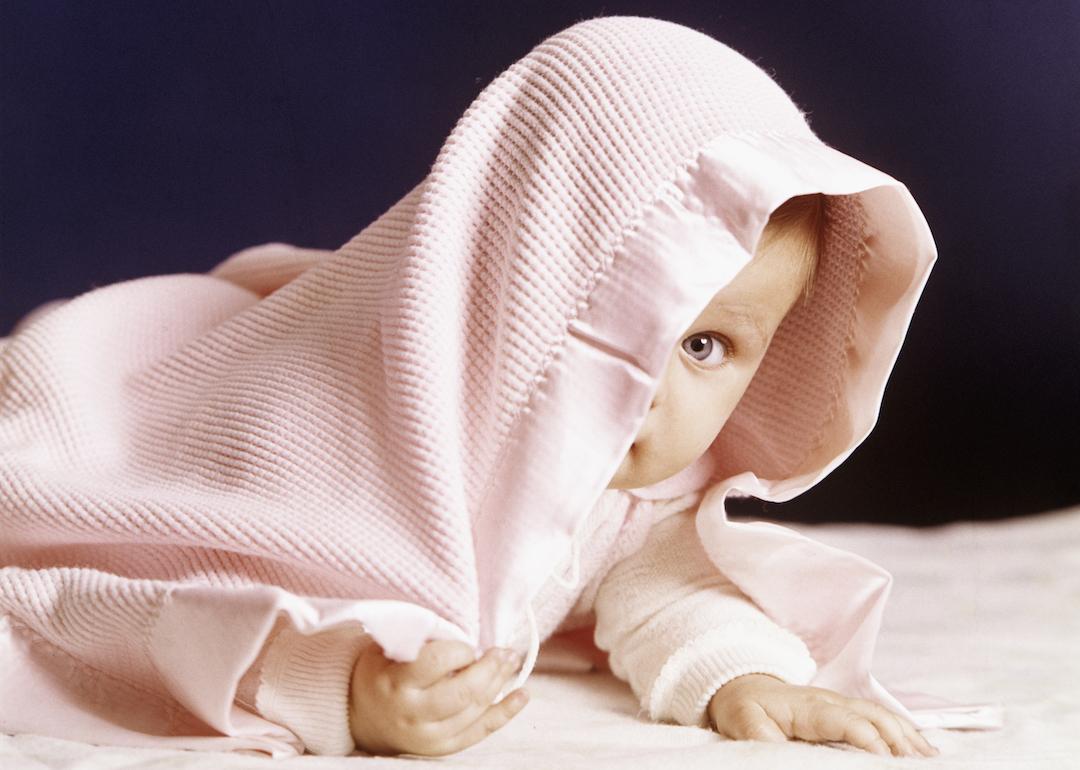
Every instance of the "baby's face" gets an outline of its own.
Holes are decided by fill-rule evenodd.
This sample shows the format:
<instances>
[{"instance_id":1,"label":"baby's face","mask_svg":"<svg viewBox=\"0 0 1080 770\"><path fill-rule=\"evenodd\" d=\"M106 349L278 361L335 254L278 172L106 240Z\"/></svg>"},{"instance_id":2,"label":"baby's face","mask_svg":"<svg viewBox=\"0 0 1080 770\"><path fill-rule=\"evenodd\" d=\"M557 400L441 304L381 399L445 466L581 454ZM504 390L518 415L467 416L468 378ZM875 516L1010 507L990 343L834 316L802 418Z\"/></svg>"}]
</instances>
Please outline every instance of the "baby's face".
<instances>
[{"instance_id":1,"label":"baby's face","mask_svg":"<svg viewBox=\"0 0 1080 770\"><path fill-rule=\"evenodd\" d=\"M623 489L647 486L667 478L684 469L705 452L730 416L752 379L779 324L801 295L805 282L804 261L783 248L761 252L722 289L688 329L672 353L642 429L607 487Z\"/></svg>"}]
</instances>

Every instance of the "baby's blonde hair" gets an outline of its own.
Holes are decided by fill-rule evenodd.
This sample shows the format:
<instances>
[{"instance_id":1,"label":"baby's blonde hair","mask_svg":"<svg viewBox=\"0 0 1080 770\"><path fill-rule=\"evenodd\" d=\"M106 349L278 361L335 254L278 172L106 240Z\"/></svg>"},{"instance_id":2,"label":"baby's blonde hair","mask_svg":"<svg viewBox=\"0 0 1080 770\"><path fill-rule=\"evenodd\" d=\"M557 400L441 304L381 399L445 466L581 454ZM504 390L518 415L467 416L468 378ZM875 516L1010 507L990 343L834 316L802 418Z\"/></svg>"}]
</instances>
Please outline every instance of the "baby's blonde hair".
<instances>
[{"instance_id":1,"label":"baby's blonde hair","mask_svg":"<svg viewBox=\"0 0 1080 770\"><path fill-rule=\"evenodd\" d=\"M802 258L804 287L802 297L803 302L809 298L822 248L825 210L824 194L814 193L790 198L772 213L761 237L758 247L759 252L779 246L798 254Z\"/></svg>"}]
</instances>

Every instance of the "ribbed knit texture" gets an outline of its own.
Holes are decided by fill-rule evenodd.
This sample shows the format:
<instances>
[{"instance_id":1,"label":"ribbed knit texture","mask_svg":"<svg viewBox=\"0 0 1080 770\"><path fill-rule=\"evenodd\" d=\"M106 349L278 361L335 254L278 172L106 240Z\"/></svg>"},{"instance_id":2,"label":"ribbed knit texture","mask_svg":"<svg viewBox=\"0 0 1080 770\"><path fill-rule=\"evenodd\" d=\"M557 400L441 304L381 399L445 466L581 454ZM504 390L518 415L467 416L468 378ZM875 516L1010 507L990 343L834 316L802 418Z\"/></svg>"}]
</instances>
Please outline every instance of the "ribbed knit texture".
<instances>
[{"instance_id":1,"label":"ribbed knit texture","mask_svg":"<svg viewBox=\"0 0 1080 770\"><path fill-rule=\"evenodd\" d=\"M260 678L278 683L274 688L261 687L257 690L256 705L258 711L269 719L286 725L302 739L306 748L312 753L342 755L350 753L355 747L348 725L348 700L352 668L362 647L373 643L369 637L350 628L322 632L311 636L304 636L287 627L269 648L260 670ZM334 704L331 714L324 714L323 703Z\"/></svg>"},{"instance_id":2,"label":"ribbed knit texture","mask_svg":"<svg viewBox=\"0 0 1080 770\"><path fill-rule=\"evenodd\" d=\"M817 190L829 193L827 251L811 302L789 315L729 426L684 478L707 496L697 531L712 562L739 573L738 586L824 653L825 673L852 689L870 687L867 666L888 582L873 566L849 559L821 603L785 603L782 584L730 559L781 543L776 530L727 527L722 497L733 485L758 495L794 494L815 482L865 437L934 254L925 221L901 183L822 144L786 93L758 66L705 34L667 21L630 16L587 19L544 40L485 87L457 122L425 178L340 248L329 252L274 243L238 252L207 274L151 276L95 289L28 317L0 347L0 610L11 621L0 639L0 661L21 676L0 681L0 726L116 743L295 751L295 737L233 703L237 685L282 615L301 633L361 625L397 660L410 660L428 638L458 638L482 648L510 643L536 650L525 617L634 438L683 325L749 260L770 212L789 196ZM140 689L179 719L157 723L110 705L108 682ZM94 708L73 699L51 709L13 707L59 680L98 689ZM829 563L839 555L800 541L790 569ZM640 496L683 494L663 481ZM51 667L60 657L73 662L61 678ZM42 644L58 654L46 660L29 652Z\"/></svg>"},{"instance_id":3,"label":"ribbed knit texture","mask_svg":"<svg viewBox=\"0 0 1080 770\"><path fill-rule=\"evenodd\" d=\"M694 527L694 510L669 516L653 527L645 547L618 563L601 585L596 598L596 644L610 651L611 671L630 683L648 718L688 725L707 727L706 707L713 694L730 679L746 673L768 673L799 685L809 682L817 667L802 640L773 623L725 577L718 572L703 550Z\"/></svg>"}]
</instances>

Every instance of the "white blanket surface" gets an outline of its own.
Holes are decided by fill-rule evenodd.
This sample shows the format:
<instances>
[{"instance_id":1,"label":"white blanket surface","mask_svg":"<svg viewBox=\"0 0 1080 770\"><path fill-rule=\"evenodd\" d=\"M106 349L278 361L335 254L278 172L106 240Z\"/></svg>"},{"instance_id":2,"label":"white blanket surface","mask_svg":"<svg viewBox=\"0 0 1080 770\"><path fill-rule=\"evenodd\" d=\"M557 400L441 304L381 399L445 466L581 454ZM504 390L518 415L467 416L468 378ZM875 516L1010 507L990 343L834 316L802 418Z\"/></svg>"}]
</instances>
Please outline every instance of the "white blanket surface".
<instances>
[{"instance_id":1,"label":"white blanket surface","mask_svg":"<svg viewBox=\"0 0 1080 770\"><path fill-rule=\"evenodd\" d=\"M0 736L0 769L57 768L87 770L151 767L161 770L279 768L393 767L433 761L452 768L675 768L689 770L735 767L745 770L764 768L1022 768L1026 770L1080 770L1080 512L1080 508L986 523L963 522L929 529L859 524L799 525L799 529L815 539L859 553L889 569L895 580L875 658L874 673L887 687L928 692L963 703L998 701L1004 706L1004 728L996 731L930 730L925 734L943 753L934 759L883 758L853 749L796 742L773 744L728 741L707 730L646 721L627 686L607 673L571 674L534 673L526 684L532 700L510 723L485 740L457 754L443 757L303 757L281 760L253 755L100 747L35 735Z\"/></svg>"}]
</instances>

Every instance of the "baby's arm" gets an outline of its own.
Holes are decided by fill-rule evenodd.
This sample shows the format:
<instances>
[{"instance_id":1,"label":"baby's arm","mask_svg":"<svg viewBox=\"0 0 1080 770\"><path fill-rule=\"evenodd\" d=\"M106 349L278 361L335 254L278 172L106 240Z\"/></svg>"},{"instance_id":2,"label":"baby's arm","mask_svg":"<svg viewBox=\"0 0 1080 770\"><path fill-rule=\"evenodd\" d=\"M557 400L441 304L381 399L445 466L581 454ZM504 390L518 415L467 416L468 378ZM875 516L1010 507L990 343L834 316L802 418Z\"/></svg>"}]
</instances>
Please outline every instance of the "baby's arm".
<instances>
[{"instance_id":1,"label":"baby's arm","mask_svg":"<svg viewBox=\"0 0 1080 770\"><path fill-rule=\"evenodd\" d=\"M782 742L792 737L814 742L836 741L844 742L880 755L917 756L932 756L938 753L908 720L871 701L846 697L826 689L789 684L768 675L750 674L735 678L719 688L708 705L712 728L731 738Z\"/></svg>"},{"instance_id":2,"label":"baby's arm","mask_svg":"<svg viewBox=\"0 0 1080 770\"><path fill-rule=\"evenodd\" d=\"M515 676L522 663L522 656L510 649L491 648L477 659L471 646L459 641L435 640L427 642L421 649L415 661L402 663L385 658L377 646L361 655L352 675L351 718L352 732L358 747L372 754L399 754L440 755L453 753L480 741L504 725L524 707L528 700L527 693L519 688L493 704L494 698Z\"/></svg>"},{"instance_id":3,"label":"baby's arm","mask_svg":"<svg viewBox=\"0 0 1080 770\"><path fill-rule=\"evenodd\" d=\"M876 704L807 686L817 668L803 641L775 623L716 569L702 547L694 525L694 508L667 516L653 525L643 546L613 566L600 582L594 604L596 619L595 642L608 653L612 673L628 682L650 719L711 728L731 738L839 740L873 751L881 749L883 739L899 753L914 745L933 753L909 723Z\"/></svg>"},{"instance_id":4,"label":"baby's arm","mask_svg":"<svg viewBox=\"0 0 1080 770\"><path fill-rule=\"evenodd\" d=\"M314 754L343 755L351 753L355 747L349 724L350 677L355 663L362 651L379 647L370 637L355 627L345 627L308 635L301 634L284 618L279 620L264 646L262 652L238 684L237 701L270 721L287 728L297 736L307 751Z\"/></svg>"},{"instance_id":5,"label":"baby's arm","mask_svg":"<svg viewBox=\"0 0 1080 770\"><path fill-rule=\"evenodd\" d=\"M372 638L355 628L342 628L304 636L282 619L274 629L261 654L240 682L236 700L262 716L291 730L312 754L347 755L357 748L368 753L438 755L458 751L488 736L519 712L528 700L525 691L518 689L492 706L493 697L513 678L521 664L520 656L503 657L494 648L475 661L472 647L460 642L437 640L423 645L415 662L403 663L387 659Z\"/></svg>"},{"instance_id":6,"label":"baby's arm","mask_svg":"<svg viewBox=\"0 0 1080 770\"><path fill-rule=\"evenodd\" d=\"M609 664L614 674L628 682L651 720L708 727L707 706L713 694L726 682L743 674L766 673L800 685L809 682L817 668L803 641L773 622L716 569L705 553L694 528L694 508L667 516L652 526L642 547L616 563L600 581L594 603L596 617L595 640L598 647L609 652Z\"/></svg>"}]
</instances>

